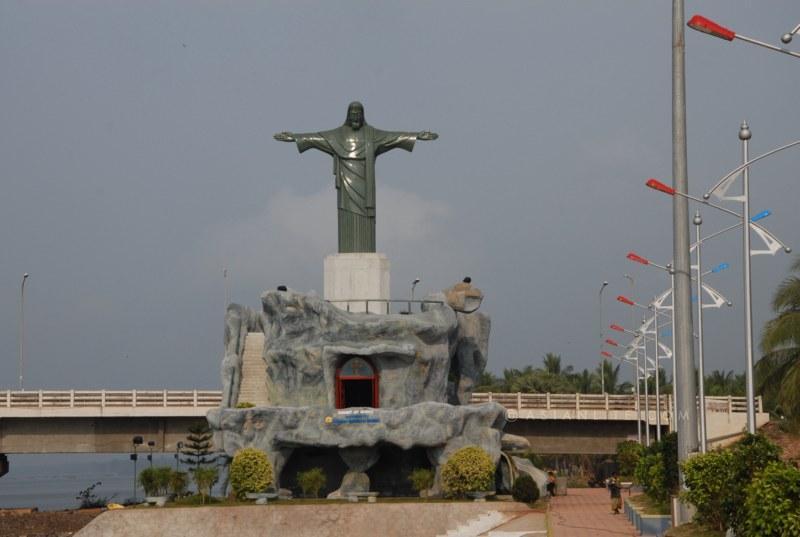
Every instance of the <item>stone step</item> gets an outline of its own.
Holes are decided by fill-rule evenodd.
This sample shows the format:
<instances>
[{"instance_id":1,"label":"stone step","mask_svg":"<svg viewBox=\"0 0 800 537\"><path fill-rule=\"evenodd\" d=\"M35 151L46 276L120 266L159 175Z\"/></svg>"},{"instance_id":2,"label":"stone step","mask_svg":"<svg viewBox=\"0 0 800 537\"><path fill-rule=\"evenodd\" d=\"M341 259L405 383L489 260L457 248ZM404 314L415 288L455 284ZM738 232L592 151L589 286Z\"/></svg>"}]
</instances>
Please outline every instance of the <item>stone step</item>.
<instances>
[{"instance_id":1,"label":"stone step","mask_svg":"<svg viewBox=\"0 0 800 537\"><path fill-rule=\"evenodd\" d=\"M460 525L457 528L448 530L445 534L437 537L476 537L500 525L507 520L507 516L499 511L489 511L491 512L480 514L478 517L471 519Z\"/></svg>"},{"instance_id":2,"label":"stone step","mask_svg":"<svg viewBox=\"0 0 800 537\"><path fill-rule=\"evenodd\" d=\"M264 345L264 334L259 332L249 332L246 337L242 363L241 380L238 403L248 402L260 407L269 405L269 397L267 391L267 380L266 365L262 357Z\"/></svg>"}]
</instances>

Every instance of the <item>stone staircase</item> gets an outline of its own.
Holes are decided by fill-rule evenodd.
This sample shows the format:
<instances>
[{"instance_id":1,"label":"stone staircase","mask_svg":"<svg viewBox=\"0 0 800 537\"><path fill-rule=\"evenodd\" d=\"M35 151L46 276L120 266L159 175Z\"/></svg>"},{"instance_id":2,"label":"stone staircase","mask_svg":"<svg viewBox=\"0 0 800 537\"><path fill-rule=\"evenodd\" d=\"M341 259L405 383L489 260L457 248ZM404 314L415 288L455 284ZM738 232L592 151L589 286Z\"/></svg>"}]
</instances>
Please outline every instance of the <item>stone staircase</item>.
<instances>
[{"instance_id":1,"label":"stone staircase","mask_svg":"<svg viewBox=\"0 0 800 537\"><path fill-rule=\"evenodd\" d=\"M243 356L240 389L238 403L248 402L258 406L269 406L269 399L267 391L267 381L266 366L262 357L264 342L264 334L257 332L249 332L245 340L245 346Z\"/></svg>"},{"instance_id":2,"label":"stone staircase","mask_svg":"<svg viewBox=\"0 0 800 537\"><path fill-rule=\"evenodd\" d=\"M441 534L436 537L477 537L490 531L507 521L509 517L507 514L497 511L488 511L459 525L457 528L448 530L445 534Z\"/></svg>"}]
</instances>

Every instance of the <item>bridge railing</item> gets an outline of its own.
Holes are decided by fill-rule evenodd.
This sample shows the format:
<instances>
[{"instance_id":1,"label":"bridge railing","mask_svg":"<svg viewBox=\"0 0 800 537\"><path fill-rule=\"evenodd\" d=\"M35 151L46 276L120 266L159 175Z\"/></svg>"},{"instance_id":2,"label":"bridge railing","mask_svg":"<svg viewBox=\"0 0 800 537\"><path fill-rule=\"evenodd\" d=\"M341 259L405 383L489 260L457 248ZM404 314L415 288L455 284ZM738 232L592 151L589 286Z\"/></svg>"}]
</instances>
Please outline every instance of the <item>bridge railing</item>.
<instances>
[{"instance_id":1,"label":"bridge railing","mask_svg":"<svg viewBox=\"0 0 800 537\"><path fill-rule=\"evenodd\" d=\"M524 410L595 410L618 411L636 411L636 395L600 394L578 394L530 393L498 393L486 392L472 394L471 403L497 402L509 409ZM746 413L747 398L738 396L727 396L717 397L705 396L705 403L707 412L740 413ZM665 411L669 412L672 405L672 399L671 394L661 395L660 407ZM657 398L651 394L647 399L650 410L655 410ZM763 412L761 396L756 399L756 412ZM642 394L640 398L640 409L644 411L646 399Z\"/></svg>"},{"instance_id":2,"label":"bridge railing","mask_svg":"<svg viewBox=\"0 0 800 537\"><path fill-rule=\"evenodd\" d=\"M221 392L217 390L49 390L17 391L0 391L0 407L11 408L45 408L118 407L198 407L209 408L219 406L221 401Z\"/></svg>"}]
</instances>

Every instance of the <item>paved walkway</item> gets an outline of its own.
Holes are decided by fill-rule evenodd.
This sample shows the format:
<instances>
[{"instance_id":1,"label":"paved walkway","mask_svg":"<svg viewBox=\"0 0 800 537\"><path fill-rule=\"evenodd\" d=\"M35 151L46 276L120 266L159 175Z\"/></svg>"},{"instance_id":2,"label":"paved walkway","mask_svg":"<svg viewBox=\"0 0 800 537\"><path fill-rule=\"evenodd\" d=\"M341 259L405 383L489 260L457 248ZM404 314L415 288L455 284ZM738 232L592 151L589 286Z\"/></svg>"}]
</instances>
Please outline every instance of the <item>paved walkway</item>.
<instances>
[{"instance_id":1,"label":"paved walkway","mask_svg":"<svg viewBox=\"0 0 800 537\"><path fill-rule=\"evenodd\" d=\"M551 500L550 509L550 525L553 537L579 537L596 536L600 537L631 536L637 535L633 527L622 512L618 516L611 513L609 493L606 489L586 489L570 489L567 496L557 496Z\"/></svg>"}]
</instances>

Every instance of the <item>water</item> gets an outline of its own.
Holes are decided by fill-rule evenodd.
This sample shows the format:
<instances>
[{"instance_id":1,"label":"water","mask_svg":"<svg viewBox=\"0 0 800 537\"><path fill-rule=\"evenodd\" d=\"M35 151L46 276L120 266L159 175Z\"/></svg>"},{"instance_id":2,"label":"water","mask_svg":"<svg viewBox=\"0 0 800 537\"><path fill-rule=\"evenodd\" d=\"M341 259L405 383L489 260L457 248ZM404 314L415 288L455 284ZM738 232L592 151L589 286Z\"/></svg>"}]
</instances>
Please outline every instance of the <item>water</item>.
<instances>
[{"instance_id":1,"label":"water","mask_svg":"<svg viewBox=\"0 0 800 537\"><path fill-rule=\"evenodd\" d=\"M78 507L80 502L75 498L81 490L98 481L103 483L94 488L94 493L101 498L114 496L112 501L122 502L133 496L133 463L124 455L101 455L9 455L11 468L9 473L0 478L0 508L23 507L37 507L41 510L58 510ZM171 465L175 462L171 457L154 455L154 465ZM141 456L136 470L141 470L147 463ZM136 495L141 499L144 493L139 488Z\"/></svg>"}]
</instances>

